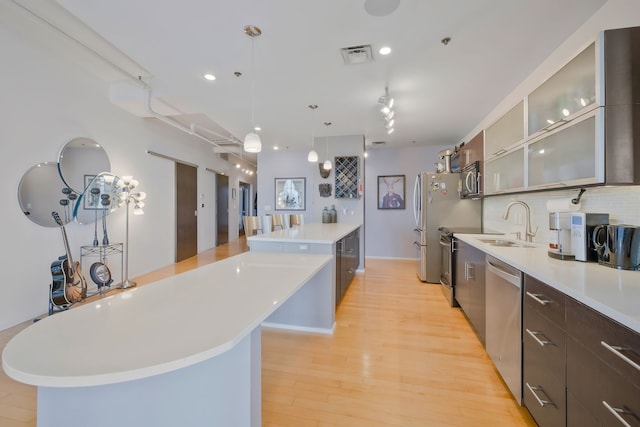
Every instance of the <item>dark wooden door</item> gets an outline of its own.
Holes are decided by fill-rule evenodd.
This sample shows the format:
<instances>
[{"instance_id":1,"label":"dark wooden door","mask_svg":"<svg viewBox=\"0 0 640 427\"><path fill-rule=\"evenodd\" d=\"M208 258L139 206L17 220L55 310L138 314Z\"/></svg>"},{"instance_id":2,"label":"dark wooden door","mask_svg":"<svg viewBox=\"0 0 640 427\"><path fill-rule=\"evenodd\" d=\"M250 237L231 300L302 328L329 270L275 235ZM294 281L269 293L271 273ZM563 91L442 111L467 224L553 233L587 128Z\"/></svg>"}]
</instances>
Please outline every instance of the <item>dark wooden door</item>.
<instances>
[{"instance_id":1,"label":"dark wooden door","mask_svg":"<svg viewBox=\"0 0 640 427\"><path fill-rule=\"evenodd\" d=\"M220 174L216 174L216 223L217 233L216 246L223 244L228 242L229 210L229 179L227 175Z\"/></svg>"},{"instance_id":2,"label":"dark wooden door","mask_svg":"<svg viewBox=\"0 0 640 427\"><path fill-rule=\"evenodd\" d=\"M193 166L187 165L180 163L176 163L176 262L189 258L197 254L197 168Z\"/></svg>"}]
</instances>

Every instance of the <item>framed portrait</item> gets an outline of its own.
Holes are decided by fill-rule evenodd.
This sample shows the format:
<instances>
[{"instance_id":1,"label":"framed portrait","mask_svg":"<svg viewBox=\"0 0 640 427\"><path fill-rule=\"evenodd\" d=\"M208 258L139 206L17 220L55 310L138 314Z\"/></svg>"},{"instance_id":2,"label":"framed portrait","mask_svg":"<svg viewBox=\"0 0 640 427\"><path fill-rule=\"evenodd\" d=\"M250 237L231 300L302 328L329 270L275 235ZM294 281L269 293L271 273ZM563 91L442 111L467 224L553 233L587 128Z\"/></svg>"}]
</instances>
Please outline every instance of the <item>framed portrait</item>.
<instances>
[{"instance_id":1,"label":"framed portrait","mask_svg":"<svg viewBox=\"0 0 640 427\"><path fill-rule=\"evenodd\" d=\"M378 209L405 209L405 175L387 175L385 176L378 176Z\"/></svg>"},{"instance_id":2,"label":"framed portrait","mask_svg":"<svg viewBox=\"0 0 640 427\"><path fill-rule=\"evenodd\" d=\"M306 178L275 178L275 210L305 210L306 190Z\"/></svg>"},{"instance_id":3,"label":"framed portrait","mask_svg":"<svg viewBox=\"0 0 640 427\"><path fill-rule=\"evenodd\" d=\"M100 196L104 191L104 180L100 179L94 180L95 175L84 175L84 193L82 197L83 199L83 208L86 210L95 210L104 209L100 202L101 201Z\"/></svg>"}]
</instances>

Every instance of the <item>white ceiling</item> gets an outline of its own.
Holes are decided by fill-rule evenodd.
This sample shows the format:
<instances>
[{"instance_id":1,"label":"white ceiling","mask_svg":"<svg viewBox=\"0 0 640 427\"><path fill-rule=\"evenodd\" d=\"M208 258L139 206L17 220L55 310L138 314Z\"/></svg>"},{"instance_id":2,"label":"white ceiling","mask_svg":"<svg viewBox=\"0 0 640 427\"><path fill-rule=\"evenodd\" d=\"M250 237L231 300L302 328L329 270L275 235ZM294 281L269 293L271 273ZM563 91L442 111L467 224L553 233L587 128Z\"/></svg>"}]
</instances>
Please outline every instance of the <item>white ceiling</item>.
<instances>
[{"instance_id":1,"label":"white ceiling","mask_svg":"<svg viewBox=\"0 0 640 427\"><path fill-rule=\"evenodd\" d=\"M13 0L64 29L133 74L142 75L157 95L188 116L181 118L183 124L192 120L219 125L218 131L242 139L251 126L251 84L255 84L255 123L262 127L263 150L277 145L288 149L309 148L312 136L364 135L366 143L386 141L386 146L458 144L477 124L568 36L590 17L607 0L401 0L398 8L388 16L376 17L366 13L364 0L183 0L177 1L131 0ZM371 64L344 65L340 48L370 43L375 54ZM396 102L396 131L387 136L378 101L387 85ZM113 45L97 43L89 32L69 30L75 24L60 5ZM262 35L254 40L254 72L251 65L251 39L242 30L248 23L262 28ZM111 83L127 79L122 73L95 71ZM384 45L392 47L392 54L383 57L376 52ZM207 71L217 76L214 82L205 81L202 76ZM123 53L133 61L124 62L111 47ZM447 47L440 42L445 36L452 38ZM318 104L318 109L312 114L308 104ZM328 129L323 122L333 122Z\"/></svg>"}]
</instances>

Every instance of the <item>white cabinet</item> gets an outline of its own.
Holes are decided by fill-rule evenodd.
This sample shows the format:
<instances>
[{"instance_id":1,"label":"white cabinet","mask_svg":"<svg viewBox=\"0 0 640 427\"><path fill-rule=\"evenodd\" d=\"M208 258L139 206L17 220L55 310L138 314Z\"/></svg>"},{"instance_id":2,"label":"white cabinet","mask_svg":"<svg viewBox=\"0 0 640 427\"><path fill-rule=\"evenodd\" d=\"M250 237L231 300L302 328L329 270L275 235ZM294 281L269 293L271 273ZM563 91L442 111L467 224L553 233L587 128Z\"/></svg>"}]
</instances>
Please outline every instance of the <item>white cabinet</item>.
<instances>
[{"instance_id":1,"label":"white cabinet","mask_svg":"<svg viewBox=\"0 0 640 427\"><path fill-rule=\"evenodd\" d=\"M601 92L596 90L596 50L595 43L592 43L552 76L537 88L528 96L527 103L528 111L527 118L528 136L531 137L541 132L552 129L563 124L600 105L600 100L596 97Z\"/></svg>"},{"instance_id":2,"label":"white cabinet","mask_svg":"<svg viewBox=\"0 0 640 427\"><path fill-rule=\"evenodd\" d=\"M550 186L557 187L593 184L604 182L604 160L603 120L602 107L577 119L568 126L561 127L527 143L528 181L526 186L530 189L538 189Z\"/></svg>"},{"instance_id":3,"label":"white cabinet","mask_svg":"<svg viewBox=\"0 0 640 427\"><path fill-rule=\"evenodd\" d=\"M508 192L523 191L525 188L525 152L524 147L520 147L492 160L485 162L484 186L485 190L483 194L488 195Z\"/></svg>"},{"instance_id":4,"label":"white cabinet","mask_svg":"<svg viewBox=\"0 0 640 427\"><path fill-rule=\"evenodd\" d=\"M505 153L510 148L524 141L524 132L525 128L524 121L524 101L520 101L517 105L490 126L485 131L485 161Z\"/></svg>"}]
</instances>

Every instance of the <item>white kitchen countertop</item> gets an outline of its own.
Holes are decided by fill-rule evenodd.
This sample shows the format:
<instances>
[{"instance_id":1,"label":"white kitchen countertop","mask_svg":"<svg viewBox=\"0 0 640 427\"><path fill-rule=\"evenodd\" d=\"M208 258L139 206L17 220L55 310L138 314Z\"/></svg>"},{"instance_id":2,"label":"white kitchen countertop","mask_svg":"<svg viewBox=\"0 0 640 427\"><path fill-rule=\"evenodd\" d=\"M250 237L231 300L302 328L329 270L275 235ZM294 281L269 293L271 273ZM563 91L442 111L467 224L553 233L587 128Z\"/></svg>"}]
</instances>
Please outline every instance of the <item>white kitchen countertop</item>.
<instances>
[{"instance_id":1,"label":"white kitchen countertop","mask_svg":"<svg viewBox=\"0 0 640 427\"><path fill-rule=\"evenodd\" d=\"M9 376L24 383L49 387L75 387L109 384L143 378L183 368L214 357L234 347L310 279L333 259L330 255L289 254L247 252L199 268L44 318L16 335L6 346L2 355L3 368Z\"/></svg>"},{"instance_id":2,"label":"white kitchen countertop","mask_svg":"<svg viewBox=\"0 0 640 427\"><path fill-rule=\"evenodd\" d=\"M619 270L591 262L565 261L552 258L547 255L548 245L532 244L536 247L509 247L493 246L479 239L503 238L495 235L456 234L455 237L517 268L523 272L553 287L637 332L640 332L640 272ZM503 240L512 240L507 237Z\"/></svg>"},{"instance_id":3,"label":"white kitchen countertop","mask_svg":"<svg viewBox=\"0 0 640 427\"><path fill-rule=\"evenodd\" d=\"M253 241L278 242L288 241L300 243L333 244L361 226L361 224L345 223L309 223L267 233L247 237L249 244Z\"/></svg>"}]
</instances>

